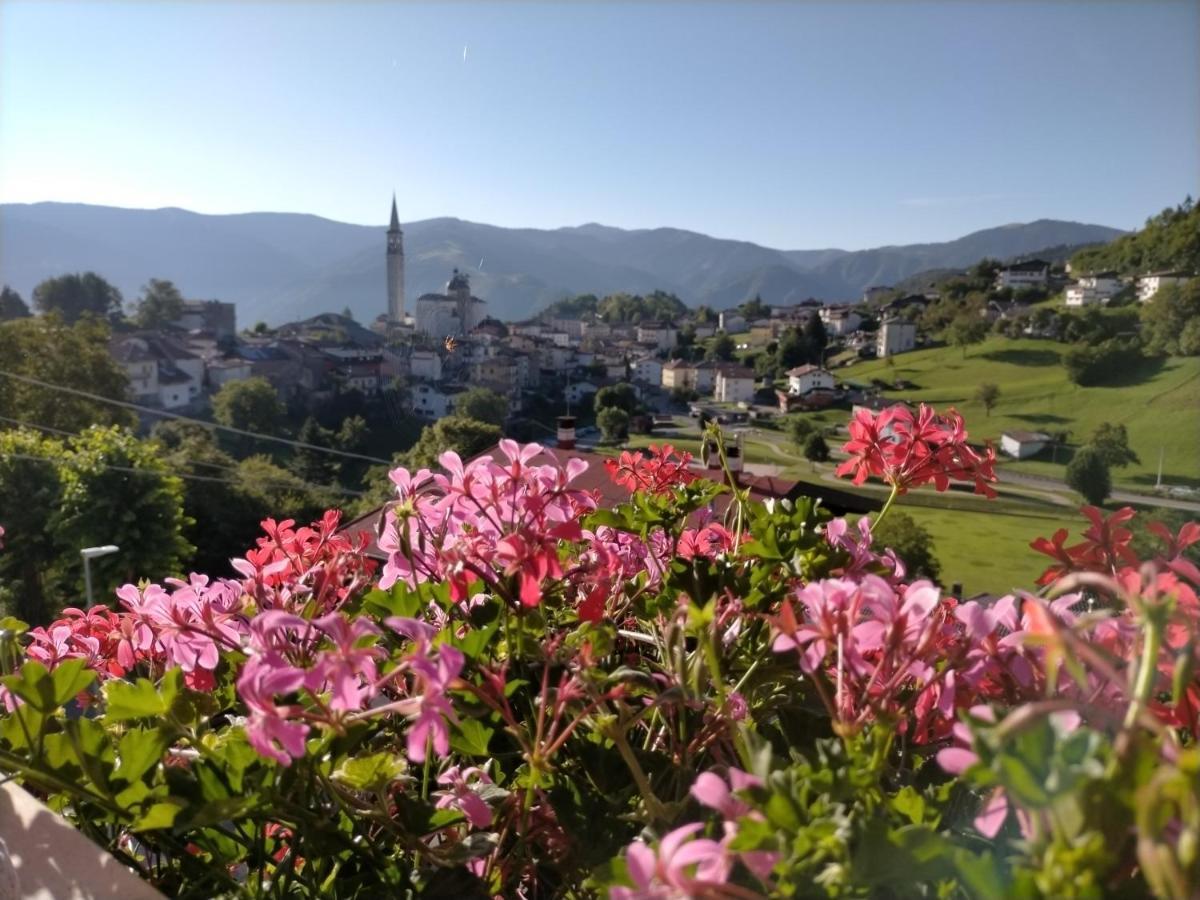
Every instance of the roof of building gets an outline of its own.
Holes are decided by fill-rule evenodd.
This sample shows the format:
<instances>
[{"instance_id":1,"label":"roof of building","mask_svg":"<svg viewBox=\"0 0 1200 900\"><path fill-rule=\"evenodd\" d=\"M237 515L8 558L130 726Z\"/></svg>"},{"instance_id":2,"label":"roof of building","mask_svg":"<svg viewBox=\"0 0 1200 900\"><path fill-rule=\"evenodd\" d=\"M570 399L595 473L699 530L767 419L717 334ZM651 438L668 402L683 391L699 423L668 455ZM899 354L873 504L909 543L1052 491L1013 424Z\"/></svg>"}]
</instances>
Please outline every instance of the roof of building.
<instances>
[{"instance_id":1,"label":"roof of building","mask_svg":"<svg viewBox=\"0 0 1200 900\"><path fill-rule=\"evenodd\" d=\"M1044 260L1035 258L1009 264L1001 268L1001 271L1018 272L1036 272L1048 269L1050 264Z\"/></svg>"},{"instance_id":2,"label":"roof of building","mask_svg":"<svg viewBox=\"0 0 1200 900\"><path fill-rule=\"evenodd\" d=\"M1002 437L1008 437L1020 443L1027 443L1046 442L1050 439L1049 435L1043 433L1020 430L1007 430L1002 433Z\"/></svg>"},{"instance_id":3,"label":"roof of building","mask_svg":"<svg viewBox=\"0 0 1200 900\"><path fill-rule=\"evenodd\" d=\"M1161 278L1165 277L1184 278L1188 278L1192 277L1191 273L1186 272L1179 270L1166 270L1147 273L1140 278L1149 278L1156 277Z\"/></svg>"},{"instance_id":4,"label":"roof of building","mask_svg":"<svg viewBox=\"0 0 1200 900\"><path fill-rule=\"evenodd\" d=\"M717 377L724 379L744 379L755 380L756 374L754 370L744 366L734 365L724 365L717 368Z\"/></svg>"},{"instance_id":5,"label":"roof of building","mask_svg":"<svg viewBox=\"0 0 1200 900\"><path fill-rule=\"evenodd\" d=\"M800 496L814 497L835 514L876 512L883 506L879 500L835 487L796 481L779 477L740 473L738 477L739 486L749 488L750 498L759 502L769 499L794 499ZM608 457L592 452L575 449L547 449L531 460L536 464L546 464L556 460L561 464L570 459L580 459L588 463L588 468L573 480L572 487L597 493L601 508L615 506L628 500L631 494L626 487L616 484L608 475L604 462ZM376 542L382 530L385 507L380 507L345 524L339 532L352 535L364 534L368 539L367 553L379 559L384 557ZM694 466L692 470L697 476L723 481L723 472ZM732 499L727 493L718 496L714 506L719 515ZM484 456L503 457L497 445L472 459Z\"/></svg>"},{"instance_id":6,"label":"roof of building","mask_svg":"<svg viewBox=\"0 0 1200 900\"><path fill-rule=\"evenodd\" d=\"M807 374L814 373L819 373L830 374L827 370L820 366L809 364L806 364L787 370L786 375L790 377L801 377Z\"/></svg>"}]
</instances>

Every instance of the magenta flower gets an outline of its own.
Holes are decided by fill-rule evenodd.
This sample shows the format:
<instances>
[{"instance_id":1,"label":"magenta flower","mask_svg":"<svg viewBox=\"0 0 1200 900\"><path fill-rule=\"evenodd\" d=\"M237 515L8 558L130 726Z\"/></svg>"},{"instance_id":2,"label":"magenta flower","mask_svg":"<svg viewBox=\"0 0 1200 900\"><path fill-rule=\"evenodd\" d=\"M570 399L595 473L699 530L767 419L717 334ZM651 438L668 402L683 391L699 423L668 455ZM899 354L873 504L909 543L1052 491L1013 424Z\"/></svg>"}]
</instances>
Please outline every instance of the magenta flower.
<instances>
[{"instance_id":1,"label":"magenta flower","mask_svg":"<svg viewBox=\"0 0 1200 900\"><path fill-rule=\"evenodd\" d=\"M615 900L664 900L694 896L698 890L708 886L718 886L725 883L729 875L730 863L725 847L716 841L705 838L689 839L703 827L697 822L676 829L663 836L656 851L639 839L628 846L626 853L627 866L634 888L619 886L611 888L609 897Z\"/></svg>"},{"instance_id":2,"label":"magenta flower","mask_svg":"<svg viewBox=\"0 0 1200 900\"><path fill-rule=\"evenodd\" d=\"M457 721L446 691L459 675L466 659L460 651L448 645L441 645L436 660L425 657L417 657L411 661L412 670L416 673L421 691L420 695L410 698L413 702L407 712L415 717L411 723L406 739L407 755L412 762L425 762L427 745L431 745L439 757L449 753L449 730L446 720Z\"/></svg>"}]
</instances>

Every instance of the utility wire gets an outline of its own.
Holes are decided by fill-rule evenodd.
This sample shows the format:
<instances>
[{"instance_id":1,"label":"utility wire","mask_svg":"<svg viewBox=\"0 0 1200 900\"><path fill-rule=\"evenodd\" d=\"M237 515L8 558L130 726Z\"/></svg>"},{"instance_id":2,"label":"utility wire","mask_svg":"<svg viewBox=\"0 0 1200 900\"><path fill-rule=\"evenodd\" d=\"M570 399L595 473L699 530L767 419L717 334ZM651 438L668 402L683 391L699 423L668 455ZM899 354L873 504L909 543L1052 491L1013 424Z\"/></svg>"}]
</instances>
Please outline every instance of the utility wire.
<instances>
[{"instance_id":1,"label":"utility wire","mask_svg":"<svg viewBox=\"0 0 1200 900\"><path fill-rule=\"evenodd\" d=\"M20 382L148 414L192 423L204 427L225 431L260 440L270 441L293 447L386 465L391 465L391 460L340 450L291 439L268 435L231 426L223 425L126 401L122 401L78 389L51 383L28 376L0 370L0 375Z\"/></svg>"},{"instance_id":2,"label":"utility wire","mask_svg":"<svg viewBox=\"0 0 1200 900\"><path fill-rule=\"evenodd\" d=\"M0 416L0 421L27 428L37 429L53 434L66 437L80 437L80 432L73 432L49 426L24 421L5 416ZM240 474L242 470L235 466L230 466L184 458L183 462L193 466L201 466L236 474ZM361 497L362 493L337 485L326 485L300 480L301 485L317 490L331 490ZM289 484L290 480L278 478L267 477L259 479L268 483ZM231 484L238 483L219 479L220 483ZM179 475L181 478L189 476ZM194 476L200 478L204 476Z\"/></svg>"},{"instance_id":3,"label":"utility wire","mask_svg":"<svg viewBox=\"0 0 1200 900\"><path fill-rule=\"evenodd\" d=\"M100 468L120 472L162 478L178 478L184 480L239 486L237 482L215 477L199 475L155 471L104 463L93 463ZM7 458L46 463L63 463L70 464L77 461L64 457L39 456L8 451L0 451L0 455ZM365 493L342 488L324 488L355 496L363 496ZM312 488L321 486L307 485ZM271 482L276 479L264 479Z\"/></svg>"}]
</instances>

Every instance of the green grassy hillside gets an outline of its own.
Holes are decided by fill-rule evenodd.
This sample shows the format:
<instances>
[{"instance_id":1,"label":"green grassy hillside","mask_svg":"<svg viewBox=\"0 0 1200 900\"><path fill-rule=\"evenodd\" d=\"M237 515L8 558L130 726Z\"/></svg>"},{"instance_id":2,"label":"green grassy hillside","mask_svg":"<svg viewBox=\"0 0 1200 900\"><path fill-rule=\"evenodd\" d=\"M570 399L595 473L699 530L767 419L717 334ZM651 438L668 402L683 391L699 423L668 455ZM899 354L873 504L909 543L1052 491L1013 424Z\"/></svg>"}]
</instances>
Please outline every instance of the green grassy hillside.
<instances>
[{"instance_id":1,"label":"green grassy hillside","mask_svg":"<svg viewBox=\"0 0 1200 900\"><path fill-rule=\"evenodd\" d=\"M1173 358L1148 362L1134 371L1123 372L1114 386L1082 387L1069 383L1059 358L1066 345L1040 340L1012 340L996 337L969 349L965 360L960 349L948 347L917 351L896 356L892 367L882 360L863 363L838 371L841 378L866 384L873 376L888 381L898 378L915 383L917 389L884 393L889 397L929 403L940 408L953 405L965 416L972 438L999 440L1002 430L1070 431L1072 444L1083 444L1102 421L1125 425L1142 463L1112 472L1116 483L1145 487L1154 483L1162 447L1164 483L1200 485L1200 358ZM1061 479L1068 452L1060 452L1057 464L1047 458L1008 464L1019 470ZM1000 386L1001 396L990 417L974 397L977 385L988 381Z\"/></svg>"}]
</instances>

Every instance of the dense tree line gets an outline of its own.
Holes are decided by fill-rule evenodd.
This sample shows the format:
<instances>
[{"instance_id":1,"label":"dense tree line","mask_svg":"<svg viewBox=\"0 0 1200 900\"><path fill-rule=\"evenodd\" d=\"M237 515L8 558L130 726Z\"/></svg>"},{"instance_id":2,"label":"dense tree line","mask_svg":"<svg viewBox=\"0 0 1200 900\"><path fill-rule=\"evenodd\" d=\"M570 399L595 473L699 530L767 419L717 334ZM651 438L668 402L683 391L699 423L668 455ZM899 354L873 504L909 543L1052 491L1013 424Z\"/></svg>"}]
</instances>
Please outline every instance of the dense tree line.
<instances>
[{"instance_id":1,"label":"dense tree line","mask_svg":"<svg viewBox=\"0 0 1200 900\"><path fill-rule=\"evenodd\" d=\"M584 294L558 301L545 308L540 317L544 319L559 317L568 318L580 318L594 316L609 324L635 324L663 320L674 320L687 314L689 310L685 303L672 293L656 290L646 295L617 293L598 298L593 294Z\"/></svg>"},{"instance_id":2,"label":"dense tree line","mask_svg":"<svg viewBox=\"0 0 1200 900\"><path fill-rule=\"evenodd\" d=\"M1079 273L1111 270L1127 275L1141 275L1151 271L1178 270L1193 274L1200 273L1200 209L1189 196L1178 206L1166 209L1147 220L1144 228L1107 244L1083 250L1071 259L1072 271Z\"/></svg>"}]
</instances>

